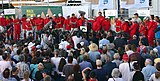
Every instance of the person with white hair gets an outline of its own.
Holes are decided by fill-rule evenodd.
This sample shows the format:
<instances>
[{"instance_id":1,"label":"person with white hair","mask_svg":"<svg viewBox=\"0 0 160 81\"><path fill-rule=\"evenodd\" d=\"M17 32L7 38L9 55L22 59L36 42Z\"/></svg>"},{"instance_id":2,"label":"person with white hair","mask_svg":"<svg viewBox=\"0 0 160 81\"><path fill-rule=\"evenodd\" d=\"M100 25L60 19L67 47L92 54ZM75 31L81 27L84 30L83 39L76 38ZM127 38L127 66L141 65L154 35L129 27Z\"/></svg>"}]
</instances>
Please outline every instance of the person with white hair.
<instances>
[{"instance_id":1,"label":"person with white hair","mask_svg":"<svg viewBox=\"0 0 160 81\"><path fill-rule=\"evenodd\" d=\"M152 74L153 74L157 71L155 67L153 66L152 65L152 60L148 59L146 59L145 62L145 66L142 70L142 72L145 78L145 81L148 81Z\"/></svg>"},{"instance_id":2,"label":"person with white hair","mask_svg":"<svg viewBox=\"0 0 160 81\"><path fill-rule=\"evenodd\" d=\"M57 28L61 29L62 31L63 27L63 26L65 19L62 15L63 14L59 13L58 16L56 24L57 22Z\"/></svg>"},{"instance_id":3,"label":"person with white hair","mask_svg":"<svg viewBox=\"0 0 160 81\"><path fill-rule=\"evenodd\" d=\"M121 74L118 68L114 68L112 71L112 78L108 78L110 79L107 81L125 81L121 78L119 78L120 74Z\"/></svg>"}]
</instances>

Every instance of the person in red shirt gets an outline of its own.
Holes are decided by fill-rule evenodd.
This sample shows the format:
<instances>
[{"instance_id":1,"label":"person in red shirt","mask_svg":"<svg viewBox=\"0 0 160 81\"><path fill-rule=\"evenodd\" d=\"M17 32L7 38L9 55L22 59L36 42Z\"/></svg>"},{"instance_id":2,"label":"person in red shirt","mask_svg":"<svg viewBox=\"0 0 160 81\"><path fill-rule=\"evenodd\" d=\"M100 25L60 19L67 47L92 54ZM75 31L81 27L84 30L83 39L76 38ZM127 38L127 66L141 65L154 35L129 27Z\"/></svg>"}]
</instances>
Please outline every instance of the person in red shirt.
<instances>
[{"instance_id":1,"label":"person in red shirt","mask_svg":"<svg viewBox=\"0 0 160 81\"><path fill-rule=\"evenodd\" d=\"M57 23L57 28L62 29L63 29L63 26L65 19L62 15L63 14L59 13L58 16L56 23Z\"/></svg>"},{"instance_id":2,"label":"person in red shirt","mask_svg":"<svg viewBox=\"0 0 160 81\"><path fill-rule=\"evenodd\" d=\"M44 26L44 19L40 17L42 16L38 15L37 14L37 18L35 20L35 26L37 26L36 29L37 27L37 31L43 30L42 29Z\"/></svg>"},{"instance_id":3,"label":"person in red shirt","mask_svg":"<svg viewBox=\"0 0 160 81\"><path fill-rule=\"evenodd\" d=\"M116 32L120 32L121 30L121 23L122 25L121 19L116 18L115 20L116 24Z\"/></svg>"},{"instance_id":4,"label":"person in red shirt","mask_svg":"<svg viewBox=\"0 0 160 81\"><path fill-rule=\"evenodd\" d=\"M22 27L22 38L23 36L25 40L26 38L26 19L27 19L25 14L24 14L21 19Z\"/></svg>"},{"instance_id":5,"label":"person in red shirt","mask_svg":"<svg viewBox=\"0 0 160 81\"><path fill-rule=\"evenodd\" d=\"M14 28L14 41L20 40L20 34L21 30L20 23L21 22L19 18L17 16L16 19L13 20Z\"/></svg>"},{"instance_id":6,"label":"person in red shirt","mask_svg":"<svg viewBox=\"0 0 160 81\"><path fill-rule=\"evenodd\" d=\"M7 24L6 21L6 20L3 13L0 15L0 26L4 27L5 28Z\"/></svg>"},{"instance_id":7,"label":"person in red shirt","mask_svg":"<svg viewBox=\"0 0 160 81\"><path fill-rule=\"evenodd\" d=\"M10 16L6 21L7 25L6 28L7 26L7 39L12 40L13 38L13 20Z\"/></svg>"},{"instance_id":8,"label":"person in red shirt","mask_svg":"<svg viewBox=\"0 0 160 81\"><path fill-rule=\"evenodd\" d=\"M147 28L144 22L141 22L140 25L139 29L139 33L142 35L145 35L147 38Z\"/></svg>"},{"instance_id":9,"label":"person in red shirt","mask_svg":"<svg viewBox=\"0 0 160 81\"><path fill-rule=\"evenodd\" d=\"M96 17L95 21L100 23L102 26L102 22L106 19L104 18L106 17L102 16L102 12L98 12L98 15L100 16Z\"/></svg>"},{"instance_id":10,"label":"person in red shirt","mask_svg":"<svg viewBox=\"0 0 160 81\"><path fill-rule=\"evenodd\" d=\"M132 39L133 35L136 35L137 33L138 28L139 26L137 22L138 21L133 21L133 23L131 27L129 28L130 32L130 36L131 38L129 39Z\"/></svg>"},{"instance_id":11,"label":"person in red shirt","mask_svg":"<svg viewBox=\"0 0 160 81\"><path fill-rule=\"evenodd\" d=\"M46 18L44 20L44 25L45 25L50 21L49 16L50 15L46 14Z\"/></svg>"},{"instance_id":12,"label":"person in red shirt","mask_svg":"<svg viewBox=\"0 0 160 81\"><path fill-rule=\"evenodd\" d=\"M71 30L70 17L71 16L67 16L67 18L64 22L65 30L70 31Z\"/></svg>"},{"instance_id":13,"label":"person in red shirt","mask_svg":"<svg viewBox=\"0 0 160 81\"><path fill-rule=\"evenodd\" d=\"M29 33L31 32L32 33L33 32L32 29L33 26L29 18L28 20L27 18L26 23L26 37L28 38Z\"/></svg>"},{"instance_id":14,"label":"person in red shirt","mask_svg":"<svg viewBox=\"0 0 160 81\"><path fill-rule=\"evenodd\" d=\"M104 30L105 31L109 31L111 27L111 23L108 17L102 22L102 27Z\"/></svg>"},{"instance_id":15,"label":"person in red shirt","mask_svg":"<svg viewBox=\"0 0 160 81\"><path fill-rule=\"evenodd\" d=\"M121 27L121 31L125 32L125 33L129 34L129 26L128 22L123 19L122 22Z\"/></svg>"},{"instance_id":16,"label":"person in red shirt","mask_svg":"<svg viewBox=\"0 0 160 81\"><path fill-rule=\"evenodd\" d=\"M95 21L93 24L92 30L95 32L96 32L100 31L101 27L100 23Z\"/></svg>"},{"instance_id":17,"label":"person in red shirt","mask_svg":"<svg viewBox=\"0 0 160 81\"><path fill-rule=\"evenodd\" d=\"M150 17L150 21L148 27L148 41L150 46L154 46L154 41L155 35L154 31L157 27L157 24L154 20L154 15L151 15Z\"/></svg>"},{"instance_id":18,"label":"person in red shirt","mask_svg":"<svg viewBox=\"0 0 160 81\"><path fill-rule=\"evenodd\" d=\"M70 18L71 30L78 27L77 22L78 22L78 18L76 17L74 13L73 13L71 18Z\"/></svg>"},{"instance_id":19,"label":"person in red shirt","mask_svg":"<svg viewBox=\"0 0 160 81\"><path fill-rule=\"evenodd\" d=\"M39 41L41 38L41 31L44 26L44 19L40 17L42 16L38 15L37 14L37 18L35 20L36 32L39 34L37 35L36 36L37 39L39 36Z\"/></svg>"}]
</instances>

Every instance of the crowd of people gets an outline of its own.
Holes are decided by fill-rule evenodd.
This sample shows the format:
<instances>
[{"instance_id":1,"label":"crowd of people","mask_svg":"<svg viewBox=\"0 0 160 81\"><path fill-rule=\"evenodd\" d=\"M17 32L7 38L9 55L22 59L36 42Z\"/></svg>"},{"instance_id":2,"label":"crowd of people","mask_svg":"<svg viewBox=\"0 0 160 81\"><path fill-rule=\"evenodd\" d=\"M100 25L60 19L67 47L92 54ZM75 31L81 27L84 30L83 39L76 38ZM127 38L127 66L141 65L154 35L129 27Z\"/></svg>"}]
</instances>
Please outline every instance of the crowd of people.
<instances>
[{"instance_id":1,"label":"crowd of people","mask_svg":"<svg viewBox=\"0 0 160 81\"><path fill-rule=\"evenodd\" d=\"M90 19L85 18L85 12L80 13L80 18L78 18L73 14L65 19L62 14L58 14L57 18L55 14L51 17L47 14L45 20L40 16L27 18L24 14L20 20L18 17L14 18L10 18L6 19L2 13L0 19L0 78L1 81L160 81L160 20L158 16L150 15L150 17L144 17L144 19L140 19L137 13L134 14L134 18L130 18L126 20L122 18L115 18L114 23L112 23L109 17L104 17L101 12L98 12L99 16L96 17L90 20ZM80 29L81 25L87 27L87 33ZM114 26L115 30L112 29Z\"/></svg>"}]
</instances>

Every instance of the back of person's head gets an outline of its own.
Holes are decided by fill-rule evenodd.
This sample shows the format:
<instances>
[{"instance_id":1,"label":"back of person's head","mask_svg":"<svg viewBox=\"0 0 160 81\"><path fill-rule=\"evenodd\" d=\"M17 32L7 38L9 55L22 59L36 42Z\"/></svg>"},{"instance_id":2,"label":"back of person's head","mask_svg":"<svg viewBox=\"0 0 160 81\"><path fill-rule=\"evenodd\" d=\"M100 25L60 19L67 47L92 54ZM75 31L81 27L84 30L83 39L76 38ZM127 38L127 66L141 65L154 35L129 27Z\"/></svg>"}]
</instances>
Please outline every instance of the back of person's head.
<instances>
[{"instance_id":1,"label":"back of person's head","mask_svg":"<svg viewBox=\"0 0 160 81\"><path fill-rule=\"evenodd\" d=\"M67 77L67 81L75 81L74 76L70 75Z\"/></svg>"},{"instance_id":2,"label":"back of person's head","mask_svg":"<svg viewBox=\"0 0 160 81\"><path fill-rule=\"evenodd\" d=\"M36 51L36 56L39 57L41 56L41 52L40 51Z\"/></svg>"},{"instance_id":3,"label":"back of person's head","mask_svg":"<svg viewBox=\"0 0 160 81\"><path fill-rule=\"evenodd\" d=\"M159 61L156 65L156 69L159 71L155 73L155 76L157 79L160 78L160 63Z\"/></svg>"},{"instance_id":4,"label":"back of person's head","mask_svg":"<svg viewBox=\"0 0 160 81\"><path fill-rule=\"evenodd\" d=\"M114 55L114 59L120 59L120 57L119 53L115 53Z\"/></svg>"},{"instance_id":5,"label":"back of person's head","mask_svg":"<svg viewBox=\"0 0 160 81\"><path fill-rule=\"evenodd\" d=\"M3 55L3 51L0 47L0 55Z\"/></svg>"},{"instance_id":6,"label":"back of person's head","mask_svg":"<svg viewBox=\"0 0 160 81\"><path fill-rule=\"evenodd\" d=\"M93 71L91 71L89 75L90 78L96 78L96 73Z\"/></svg>"},{"instance_id":7,"label":"back of person's head","mask_svg":"<svg viewBox=\"0 0 160 81\"><path fill-rule=\"evenodd\" d=\"M111 57L108 55L106 55L106 59L107 57L106 62L110 62L111 61Z\"/></svg>"},{"instance_id":8,"label":"back of person's head","mask_svg":"<svg viewBox=\"0 0 160 81\"><path fill-rule=\"evenodd\" d=\"M25 61L25 56L24 55L20 55L19 58L20 63L21 62Z\"/></svg>"},{"instance_id":9,"label":"back of person's head","mask_svg":"<svg viewBox=\"0 0 160 81\"><path fill-rule=\"evenodd\" d=\"M44 81L51 81L51 78L48 74L45 78L44 76Z\"/></svg>"},{"instance_id":10,"label":"back of person's head","mask_svg":"<svg viewBox=\"0 0 160 81\"><path fill-rule=\"evenodd\" d=\"M81 65L78 64L74 65L73 69L75 73L78 73L80 70L80 66Z\"/></svg>"},{"instance_id":11,"label":"back of person's head","mask_svg":"<svg viewBox=\"0 0 160 81\"><path fill-rule=\"evenodd\" d=\"M3 60L7 60L8 58L8 54L7 53L3 53L2 56Z\"/></svg>"},{"instance_id":12,"label":"back of person's head","mask_svg":"<svg viewBox=\"0 0 160 81\"><path fill-rule=\"evenodd\" d=\"M21 49L18 49L17 51L17 55L20 55L21 53Z\"/></svg>"},{"instance_id":13,"label":"back of person's head","mask_svg":"<svg viewBox=\"0 0 160 81\"><path fill-rule=\"evenodd\" d=\"M121 74L118 68L114 68L112 71L112 77L114 78L118 78L120 75Z\"/></svg>"},{"instance_id":14,"label":"back of person's head","mask_svg":"<svg viewBox=\"0 0 160 81\"><path fill-rule=\"evenodd\" d=\"M73 56L68 56L68 63L72 63L73 59Z\"/></svg>"},{"instance_id":15,"label":"back of person's head","mask_svg":"<svg viewBox=\"0 0 160 81\"><path fill-rule=\"evenodd\" d=\"M63 58L61 58L59 64L58 69L61 73L63 68L63 66L66 64L66 60Z\"/></svg>"},{"instance_id":16,"label":"back of person's head","mask_svg":"<svg viewBox=\"0 0 160 81\"><path fill-rule=\"evenodd\" d=\"M31 63L32 64L37 64L37 58L35 57L36 58L32 58Z\"/></svg>"},{"instance_id":17,"label":"back of person's head","mask_svg":"<svg viewBox=\"0 0 160 81\"><path fill-rule=\"evenodd\" d=\"M140 70L140 66L138 62L137 61L133 63L133 68L136 70Z\"/></svg>"},{"instance_id":18,"label":"back of person's head","mask_svg":"<svg viewBox=\"0 0 160 81\"><path fill-rule=\"evenodd\" d=\"M87 55L83 55L83 61L87 61L88 59Z\"/></svg>"},{"instance_id":19,"label":"back of person's head","mask_svg":"<svg viewBox=\"0 0 160 81\"><path fill-rule=\"evenodd\" d=\"M137 48L135 44L134 44L132 45L131 46L131 50L135 52L137 51Z\"/></svg>"},{"instance_id":20,"label":"back of person's head","mask_svg":"<svg viewBox=\"0 0 160 81\"><path fill-rule=\"evenodd\" d=\"M154 19L154 15L150 15L150 17L153 21Z\"/></svg>"},{"instance_id":21,"label":"back of person's head","mask_svg":"<svg viewBox=\"0 0 160 81\"><path fill-rule=\"evenodd\" d=\"M24 74L24 79L29 79L29 74L30 76L29 71L25 71Z\"/></svg>"},{"instance_id":22,"label":"back of person's head","mask_svg":"<svg viewBox=\"0 0 160 81\"><path fill-rule=\"evenodd\" d=\"M146 59L145 62L145 66L150 65L152 65L152 60L150 59Z\"/></svg>"},{"instance_id":23,"label":"back of person's head","mask_svg":"<svg viewBox=\"0 0 160 81\"><path fill-rule=\"evenodd\" d=\"M96 65L99 67L103 66L102 65L102 61L98 59L97 61L96 59Z\"/></svg>"},{"instance_id":24,"label":"back of person's head","mask_svg":"<svg viewBox=\"0 0 160 81\"><path fill-rule=\"evenodd\" d=\"M3 77L7 79L8 79L10 75L10 71L7 67L3 72Z\"/></svg>"}]
</instances>

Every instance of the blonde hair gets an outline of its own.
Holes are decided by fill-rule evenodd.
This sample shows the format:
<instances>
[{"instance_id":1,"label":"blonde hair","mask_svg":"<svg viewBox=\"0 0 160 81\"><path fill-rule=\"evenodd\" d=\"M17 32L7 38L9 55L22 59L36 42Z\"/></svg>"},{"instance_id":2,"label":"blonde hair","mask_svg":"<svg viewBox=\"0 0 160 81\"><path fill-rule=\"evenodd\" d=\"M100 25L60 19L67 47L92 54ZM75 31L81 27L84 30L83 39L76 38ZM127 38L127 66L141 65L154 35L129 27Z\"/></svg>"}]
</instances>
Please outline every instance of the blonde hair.
<instances>
[{"instance_id":1,"label":"blonde hair","mask_svg":"<svg viewBox=\"0 0 160 81\"><path fill-rule=\"evenodd\" d=\"M29 71L25 71L24 74L24 79L27 81L29 80L29 75L30 75Z\"/></svg>"}]
</instances>

